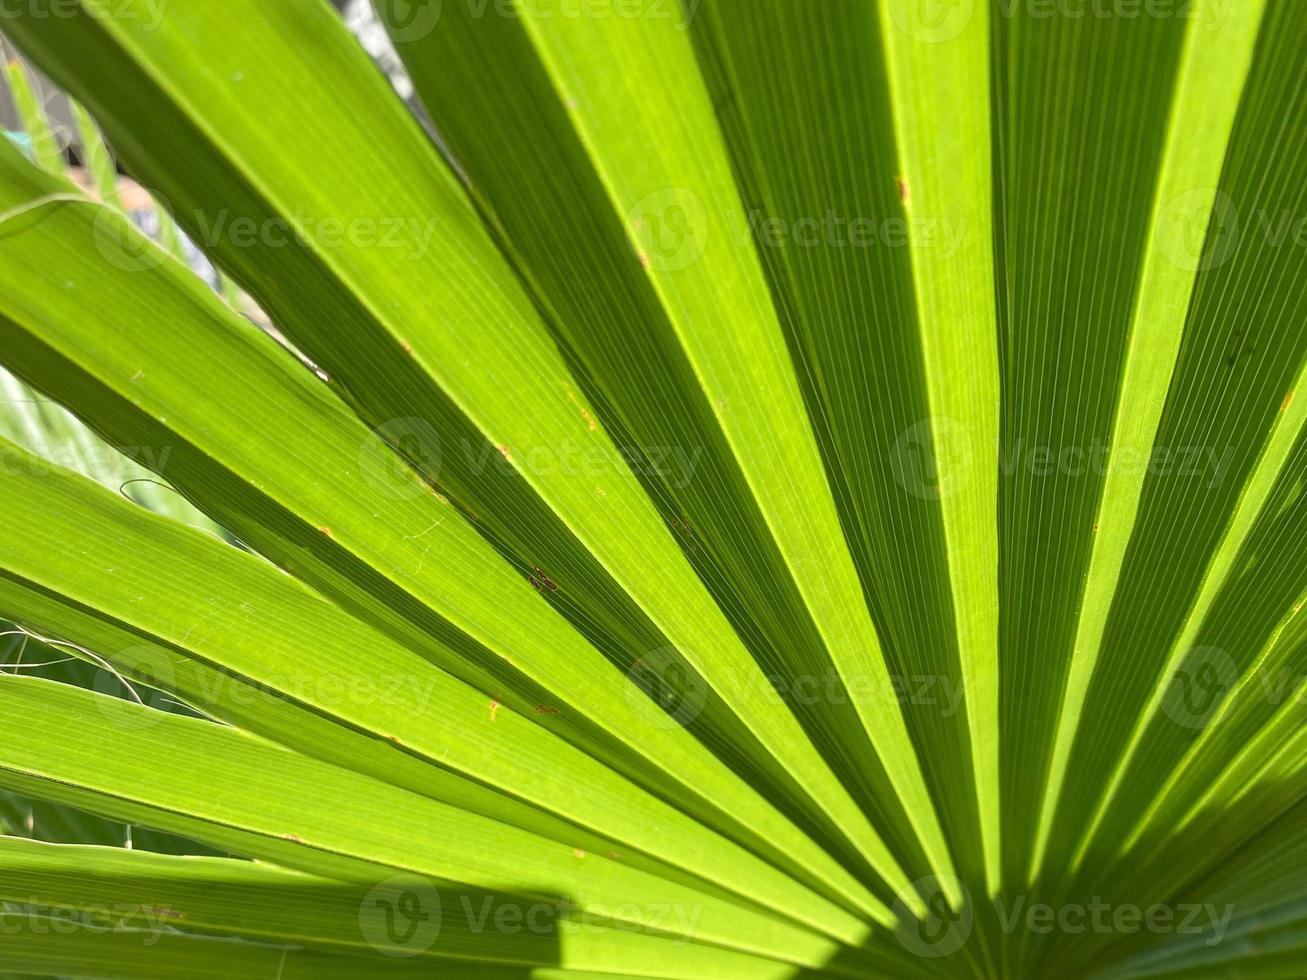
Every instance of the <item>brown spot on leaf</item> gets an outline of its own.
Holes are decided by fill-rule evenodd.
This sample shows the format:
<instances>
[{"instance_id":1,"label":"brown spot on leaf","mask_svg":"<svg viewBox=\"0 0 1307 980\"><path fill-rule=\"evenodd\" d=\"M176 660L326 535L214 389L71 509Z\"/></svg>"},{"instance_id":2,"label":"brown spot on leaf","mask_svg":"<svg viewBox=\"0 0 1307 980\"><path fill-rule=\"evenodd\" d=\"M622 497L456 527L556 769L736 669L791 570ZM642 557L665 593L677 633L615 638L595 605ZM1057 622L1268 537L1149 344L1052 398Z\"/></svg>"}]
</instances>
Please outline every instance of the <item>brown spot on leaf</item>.
<instances>
[{"instance_id":1,"label":"brown spot on leaf","mask_svg":"<svg viewBox=\"0 0 1307 980\"><path fill-rule=\"evenodd\" d=\"M672 526L684 540L685 545L691 552L697 552L699 549L695 535L695 530L689 519L681 516L673 516L668 523Z\"/></svg>"}]
</instances>

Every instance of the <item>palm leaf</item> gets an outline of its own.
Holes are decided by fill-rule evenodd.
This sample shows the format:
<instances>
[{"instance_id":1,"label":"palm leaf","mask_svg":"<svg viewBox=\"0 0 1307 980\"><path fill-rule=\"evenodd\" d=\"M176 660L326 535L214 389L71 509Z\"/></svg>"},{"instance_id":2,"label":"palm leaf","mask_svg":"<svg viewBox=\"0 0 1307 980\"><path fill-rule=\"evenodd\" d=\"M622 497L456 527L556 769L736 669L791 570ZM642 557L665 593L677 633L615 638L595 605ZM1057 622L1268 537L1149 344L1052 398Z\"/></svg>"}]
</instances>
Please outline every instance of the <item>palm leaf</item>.
<instances>
[{"instance_id":1,"label":"palm leaf","mask_svg":"<svg viewBox=\"0 0 1307 980\"><path fill-rule=\"evenodd\" d=\"M9 411L0 416L0 615L14 622L0 698L12 731L1 746L0 967L15 973L103 977L314 976L988 977L1293 976L1307 960L1302 921L1304 571L1307 416L1303 219L1307 14L1288 0L1097 6L899 0L375 2L421 110L405 105L324 0L73 0L56 16L18 9L3 22L9 38L70 96L89 196L74 182L21 66L8 77L36 161L0 142L0 365ZM120 165L161 204L145 235L120 208ZM1169 910L1166 924L1073 928L1094 907ZM142 827L144 849L113 847L122 826ZM200 252L221 271L207 282L188 267ZM1176 924L1188 908L1214 911L1193 931Z\"/></svg>"}]
</instances>

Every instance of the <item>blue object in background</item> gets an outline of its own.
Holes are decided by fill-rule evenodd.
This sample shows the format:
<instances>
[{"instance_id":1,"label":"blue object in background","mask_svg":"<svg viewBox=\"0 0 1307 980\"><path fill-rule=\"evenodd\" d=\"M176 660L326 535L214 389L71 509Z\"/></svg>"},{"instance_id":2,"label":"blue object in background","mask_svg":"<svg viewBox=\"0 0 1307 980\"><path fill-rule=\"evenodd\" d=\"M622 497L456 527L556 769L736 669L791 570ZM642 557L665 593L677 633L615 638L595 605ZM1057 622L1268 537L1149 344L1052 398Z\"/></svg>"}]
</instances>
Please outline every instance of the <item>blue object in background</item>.
<instances>
[{"instance_id":1,"label":"blue object in background","mask_svg":"<svg viewBox=\"0 0 1307 980\"><path fill-rule=\"evenodd\" d=\"M6 131L5 135L21 149L29 159L34 159L34 145L30 135L25 132L19 131Z\"/></svg>"}]
</instances>

